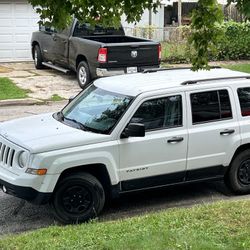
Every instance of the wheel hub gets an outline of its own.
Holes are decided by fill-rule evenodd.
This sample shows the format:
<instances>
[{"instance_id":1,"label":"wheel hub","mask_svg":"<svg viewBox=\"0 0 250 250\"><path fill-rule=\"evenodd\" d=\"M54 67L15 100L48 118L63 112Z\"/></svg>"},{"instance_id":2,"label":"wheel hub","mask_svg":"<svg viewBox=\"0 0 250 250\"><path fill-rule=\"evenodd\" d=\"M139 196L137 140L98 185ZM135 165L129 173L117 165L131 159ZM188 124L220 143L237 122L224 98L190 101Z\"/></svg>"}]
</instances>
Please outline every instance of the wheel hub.
<instances>
[{"instance_id":1,"label":"wheel hub","mask_svg":"<svg viewBox=\"0 0 250 250\"><path fill-rule=\"evenodd\" d=\"M250 183L250 159L247 160L243 162L242 163L239 168L238 173L238 177L240 182L245 185L249 185Z\"/></svg>"},{"instance_id":2,"label":"wheel hub","mask_svg":"<svg viewBox=\"0 0 250 250\"><path fill-rule=\"evenodd\" d=\"M85 85L84 84L86 83L87 79L87 73L85 67L81 67L79 70L79 77L81 84Z\"/></svg>"},{"instance_id":3,"label":"wheel hub","mask_svg":"<svg viewBox=\"0 0 250 250\"><path fill-rule=\"evenodd\" d=\"M76 186L69 188L65 191L63 196L62 198L63 206L68 213L78 214L83 213L88 210L92 203L92 198L90 191L85 188L86 187L80 186Z\"/></svg>"}]
</instances>

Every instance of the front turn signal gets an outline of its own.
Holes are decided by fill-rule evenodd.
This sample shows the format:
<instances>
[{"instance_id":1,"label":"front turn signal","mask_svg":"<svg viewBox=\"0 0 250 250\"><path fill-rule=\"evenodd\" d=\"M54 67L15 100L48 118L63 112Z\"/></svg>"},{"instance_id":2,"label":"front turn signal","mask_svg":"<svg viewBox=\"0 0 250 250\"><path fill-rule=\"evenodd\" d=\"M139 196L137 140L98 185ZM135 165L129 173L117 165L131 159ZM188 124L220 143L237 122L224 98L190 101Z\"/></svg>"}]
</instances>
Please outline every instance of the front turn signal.
<instances>
[{"instance_id":1,"label":"front turn signal","mask_svg":"<svg viewBox=\"0 0 250 250\"><path fill-rule=\"evenodd\" d=\"M47 171L47 169L38 169L28 168L26 171L26 173L34 175L46 175Z\"/></svg>"}]
</instances>

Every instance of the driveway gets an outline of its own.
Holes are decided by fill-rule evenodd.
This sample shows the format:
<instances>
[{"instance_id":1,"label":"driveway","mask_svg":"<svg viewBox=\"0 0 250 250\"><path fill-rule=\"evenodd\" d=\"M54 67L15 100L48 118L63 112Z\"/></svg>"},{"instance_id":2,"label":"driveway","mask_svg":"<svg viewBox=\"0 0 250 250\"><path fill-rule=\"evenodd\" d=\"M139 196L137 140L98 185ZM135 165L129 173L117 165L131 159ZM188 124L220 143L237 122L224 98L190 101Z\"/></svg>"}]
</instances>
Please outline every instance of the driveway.
<instances>
[{"instance_id":1,"label":"driveway","mask_svg":"<svg viewBox=\"0 0 250 250\"><path fill-rule=\"evenodd\" d=\"M60 72L50 69L36 70L34 66L33 62L23 62L19 63L0 63L0 77L8 77L21 88L30 90L29 97L37 99L49 99L55 94L56 94L66 99L77 94L81 90L78 86L75 74L73 73L70 75L66 75Z\"/></svg>"}]
</instances>

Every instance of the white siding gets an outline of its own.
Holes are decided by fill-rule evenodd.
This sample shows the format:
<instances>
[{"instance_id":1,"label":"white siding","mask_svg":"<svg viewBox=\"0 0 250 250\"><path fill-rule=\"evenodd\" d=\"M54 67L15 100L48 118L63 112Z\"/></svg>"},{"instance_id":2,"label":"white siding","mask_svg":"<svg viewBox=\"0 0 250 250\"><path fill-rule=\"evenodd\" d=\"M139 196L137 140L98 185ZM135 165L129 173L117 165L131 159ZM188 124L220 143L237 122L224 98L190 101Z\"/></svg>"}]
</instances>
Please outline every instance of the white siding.
<instances>
[{"instance_id":1,"label":"white siding","mask_svg":"<svg viewBox=\"0 0 250 250\"><path fill-rule=\"evenodd\" d=\"M38 16L28 2L23 0L16 0L12 1L0 0L0 62L9 61L25 61L31 59L30 45L30 41L32 32L38 30L38 26L37 22L38 20Z\"/></svg>"}]
</instances>

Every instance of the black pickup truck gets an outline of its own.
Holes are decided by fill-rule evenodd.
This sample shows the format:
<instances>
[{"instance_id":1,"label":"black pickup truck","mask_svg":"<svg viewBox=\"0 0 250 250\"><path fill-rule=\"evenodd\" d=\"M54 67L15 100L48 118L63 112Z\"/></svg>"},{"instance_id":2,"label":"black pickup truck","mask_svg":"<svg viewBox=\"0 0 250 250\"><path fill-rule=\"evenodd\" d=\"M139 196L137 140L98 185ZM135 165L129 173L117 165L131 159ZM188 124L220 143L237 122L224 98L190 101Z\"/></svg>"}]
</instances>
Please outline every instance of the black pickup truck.
<instances>
[{"instance_id":1,"label":"black pickup truck","mask_svg":"<svg viewBox=\"0 0 250 250\"><path fill-rule=\"evenodd\" d=\"M75 19L71 26L59 32L52 28L41 26L38 32L33 33L31 42L32 48L32 55L37 69L41 69L47 66L62 71L66 73L71 70L77 72L77 77L80 87L83 88L92 80L98 77L129 73L139 72L146 69L159 67L161 54L161 48L159 43L149 40L126 36L122 27L117 29L113 28L106 28L98 26L93 27L88 24L81 24Z\"/></svg>"}]
</instances>

